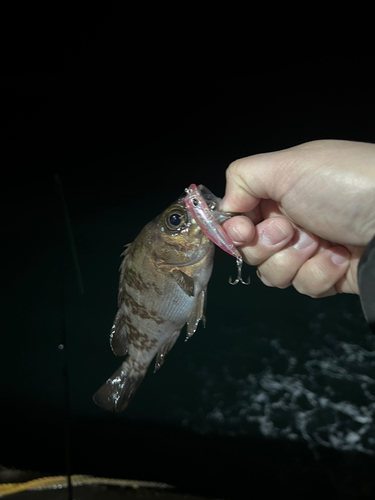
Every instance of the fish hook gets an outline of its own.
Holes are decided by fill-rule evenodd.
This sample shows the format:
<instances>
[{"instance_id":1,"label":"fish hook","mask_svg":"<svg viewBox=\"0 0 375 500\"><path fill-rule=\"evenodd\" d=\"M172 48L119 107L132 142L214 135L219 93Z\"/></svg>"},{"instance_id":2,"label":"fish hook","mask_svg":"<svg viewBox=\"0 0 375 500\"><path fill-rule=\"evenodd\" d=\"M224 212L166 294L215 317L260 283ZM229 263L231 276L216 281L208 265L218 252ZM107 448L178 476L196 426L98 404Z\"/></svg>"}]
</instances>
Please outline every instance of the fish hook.
<instances>
[{"instance_id":1,"label":"fish hook","mask_svg":"<svg viewBox=\"0 0 375 500\"><path fill-rule=\"evenodd\" d=\"M242 278L242 267L243 261L242 257L238 257L237 259L236 257L236 263L238 272L237 277L235 281L232 281L230 277L229 279L229 283L232 285L236 285L239 281L240 282L245 285L251 284L250 283L250 277L249 277L247 282L244 282Z\"/></svg>"}]
</instances>

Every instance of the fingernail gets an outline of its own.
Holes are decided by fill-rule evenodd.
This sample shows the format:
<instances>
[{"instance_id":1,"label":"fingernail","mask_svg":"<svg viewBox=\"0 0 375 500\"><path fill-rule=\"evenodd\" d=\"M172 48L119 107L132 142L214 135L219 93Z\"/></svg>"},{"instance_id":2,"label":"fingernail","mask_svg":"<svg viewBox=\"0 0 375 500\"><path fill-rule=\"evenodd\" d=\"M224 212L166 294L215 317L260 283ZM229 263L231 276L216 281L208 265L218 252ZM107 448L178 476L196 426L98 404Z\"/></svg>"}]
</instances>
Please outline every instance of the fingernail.
<instances>
[{"instance_id":1,"label":"fingernail","mask_svg":"<svg viewBox=\"0 0 375 500\"><path fill-rule=\"evenodd\" d=\"M264 230L260 232L259 236L264 244L269 245L274 245L284 240L288 235L284 228L278 224L278 222L274 220L266 226Z\"/></svg>"},{"instance_id":2,"label":"fingernail","mask_svg":"<svg viewBox=\"0 0 375 500\"><path fill-rule=\"evenodd\" d=\"M312 237L307 233L298 229L297 230L295 236L297 238L298 238L296 242L293 246L294 248L299 249L304 249L308 247L315 242L315 239Z\"/></svg>"},{"instance_id":3,"label":"fingernail","mask_svg":"<svg viewBox=\"0 0 375 500\"><path fill-rule=\"evenodd\" d=\"M347 256L332 252L331 257L332 262L337 265L342 265L347 263L348 261L348 260Z\"/></svg>"}]
</instances>

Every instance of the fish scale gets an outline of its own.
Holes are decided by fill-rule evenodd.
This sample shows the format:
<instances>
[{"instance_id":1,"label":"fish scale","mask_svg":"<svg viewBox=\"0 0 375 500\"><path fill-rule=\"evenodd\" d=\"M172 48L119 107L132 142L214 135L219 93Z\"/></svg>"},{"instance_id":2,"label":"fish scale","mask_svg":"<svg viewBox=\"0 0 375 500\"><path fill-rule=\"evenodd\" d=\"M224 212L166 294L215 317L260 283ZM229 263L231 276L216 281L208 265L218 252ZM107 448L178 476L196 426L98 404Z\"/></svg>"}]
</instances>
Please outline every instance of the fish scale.
<instances>
[{"instance_id":1,"label":"fish scale","mask_svg":"<svg viewBox=\"0 0 375 500\"><path fill-rule=\"evenodd\" d=\"M204 233L185 207L185 194L144 227L132 244L128 245L123 253L123 259L120 269L118 304L119 308L110 333L110 344L115 355L127 355L122 364L94 395L94 400L99 406L112 411L123 411L128 405L143 379L152 360L156 357L155 370L159 369L178 337L183 327L187 323L187 339L193 335L204 316L207 285L212 272L214 253L214 245Z\"/></svg>"}]
</instances>

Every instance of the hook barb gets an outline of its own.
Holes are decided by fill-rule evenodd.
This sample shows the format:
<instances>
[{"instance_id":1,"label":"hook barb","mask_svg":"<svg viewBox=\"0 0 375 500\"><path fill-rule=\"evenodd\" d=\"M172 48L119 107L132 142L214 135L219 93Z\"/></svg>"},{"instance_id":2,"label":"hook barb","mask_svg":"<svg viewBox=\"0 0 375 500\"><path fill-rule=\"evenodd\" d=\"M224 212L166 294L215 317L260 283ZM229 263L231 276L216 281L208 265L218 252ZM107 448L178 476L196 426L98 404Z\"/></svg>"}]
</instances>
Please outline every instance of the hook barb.
<instances>
[{"instance_id":1,"label":"hook barb","mask_svg":"<svg viewBox=\"0 0 375 500\"><path fill-rule=\"evenodd\" d=\"M232 281L231 277L230 279L229 277L229 282L231 285L235 285L240 282L241 283L245 285L249 285L250 283L250 277L249 277L247 282L243 281L242 276L242 267L243 261L242 257L238 257L236 260L237 270L237 277L235 281Z\"/></svg>"}]
</instances>

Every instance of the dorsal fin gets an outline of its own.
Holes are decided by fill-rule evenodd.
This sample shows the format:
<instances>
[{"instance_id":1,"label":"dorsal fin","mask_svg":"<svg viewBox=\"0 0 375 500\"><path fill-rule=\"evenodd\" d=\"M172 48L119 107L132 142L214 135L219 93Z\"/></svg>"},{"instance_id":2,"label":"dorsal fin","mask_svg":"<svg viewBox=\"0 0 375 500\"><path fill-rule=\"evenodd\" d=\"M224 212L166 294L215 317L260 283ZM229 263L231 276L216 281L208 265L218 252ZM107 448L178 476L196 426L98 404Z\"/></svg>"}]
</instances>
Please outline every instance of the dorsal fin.
<instances>
[{"instance_id":1,"label":"dorsal fin","mask_svg":"<svg viewBox=\"0 0 375 500\"><path fill-rule=\"evenodd\" d=\"M129 253L132 243L128 243L130 244L125 245L125 250L119 255L124 257L120 265L119 271L120 271L119 283L118 296L118 307L120 307L123 302L123 298L125 291L124 287L126 270L128 257L129 257Z\"/></svg>"}]
</instances>

